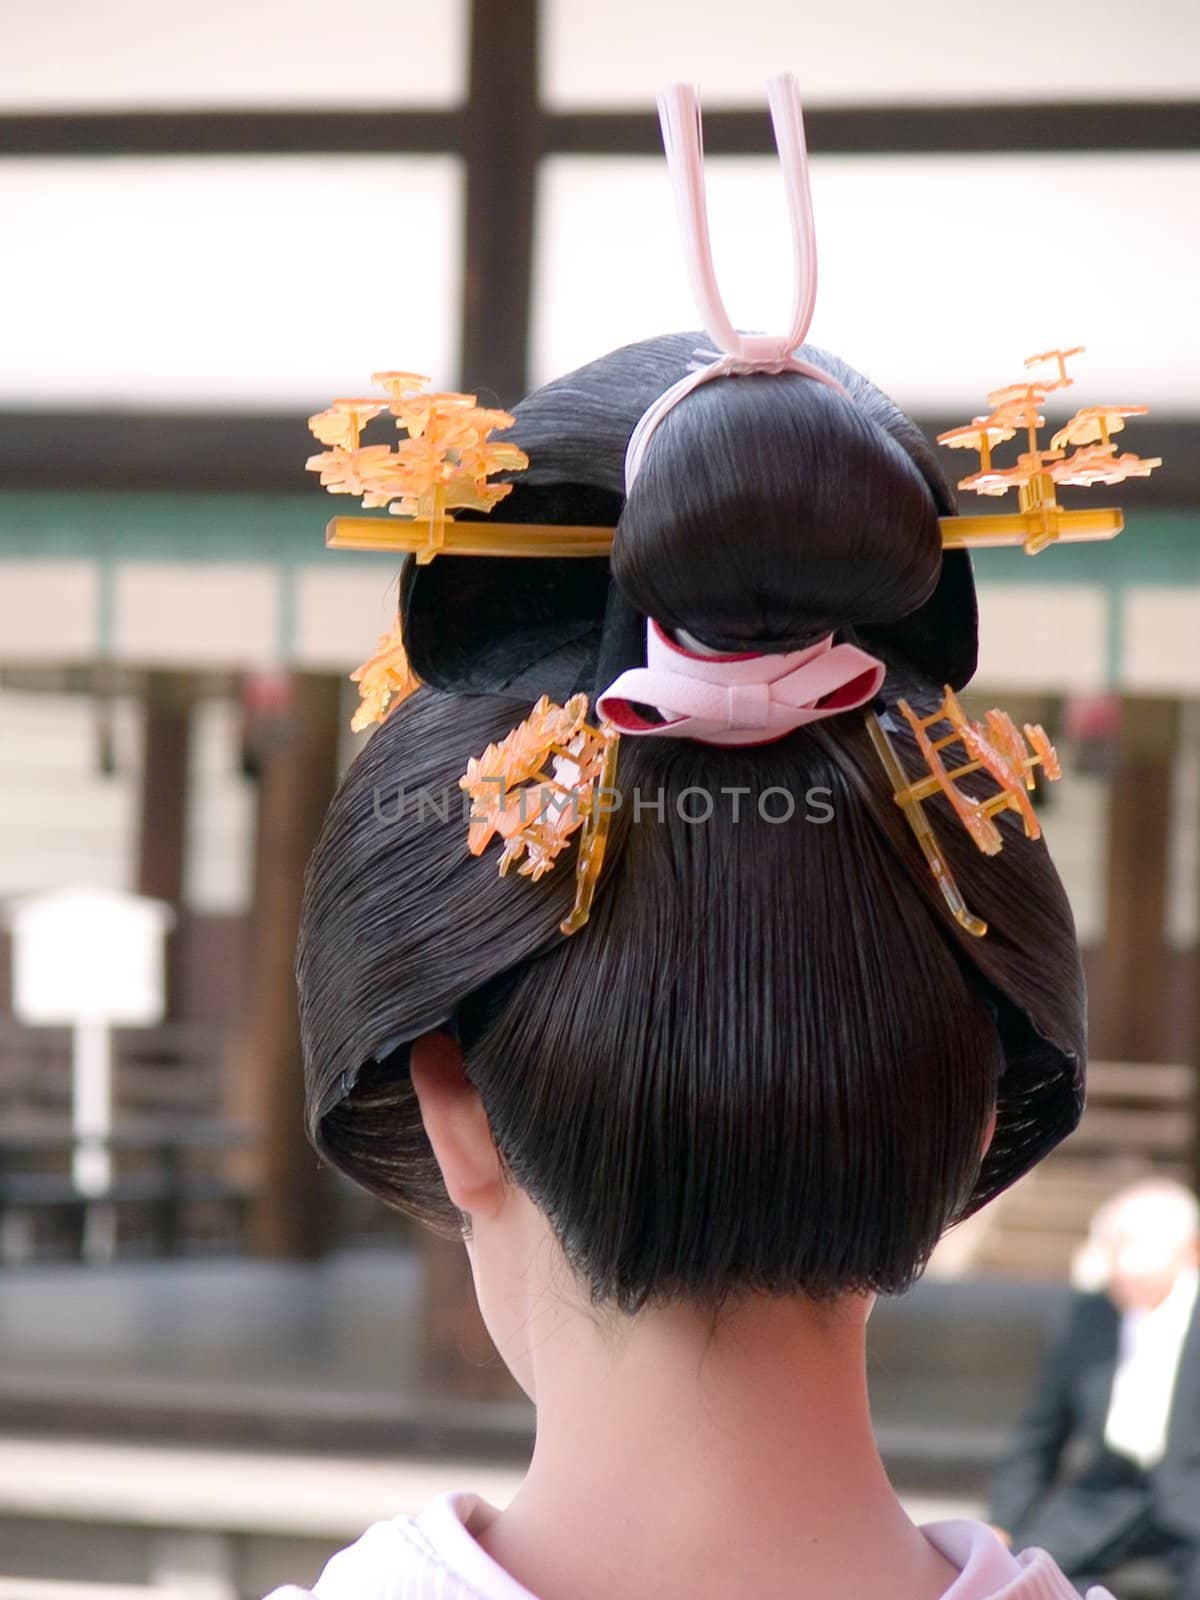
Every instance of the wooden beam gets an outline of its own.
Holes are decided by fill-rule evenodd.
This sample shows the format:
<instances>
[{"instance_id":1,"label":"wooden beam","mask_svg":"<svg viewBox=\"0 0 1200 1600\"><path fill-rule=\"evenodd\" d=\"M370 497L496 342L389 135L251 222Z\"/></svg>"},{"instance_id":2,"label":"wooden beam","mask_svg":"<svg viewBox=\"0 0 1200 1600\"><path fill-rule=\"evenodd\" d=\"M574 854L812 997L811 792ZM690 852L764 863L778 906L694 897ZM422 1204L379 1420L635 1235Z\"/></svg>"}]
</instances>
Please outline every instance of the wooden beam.
<instances>
[{"instance_id":1,"label":"wooden beam","mask_svg":"<svg viewBox=\"0 0 1200 1600\"><path fill-rule=\"evenodd\" d=\"M22 113L0 116L0 155L37 157L150 155L161 156L299 154L429 154L458 151L462 138L462 114L458 110L418 109L259 111L247 108L228 111L165 111L52 114Z\"/></svg>"},{"instance_id":2,"label":"wooden beam","mask_svg":"<svg viewBox=\"0 0 1200 1600\"><path fill-rule=\"evenodd\" d=\"M305 868L336 783L341 707L340 681L323 675L298 674L262 683L252 734L259 785L256 833L255 889L243 1010L232 1057L230 1111L258 1123L263 1131L262 1175L265 1182L250 1219L251 1245L257 1254L310 1259L321 1255L332 1240L331 1170L322 1167L303 1130L304 1084L293 967Z\"/></svg>"},{"instance_id":3,"label":"wooden beam","mask_svg":"<svg viewBox=\"0 0 1200 1600\"><path fill-rule=\"evenodd\" d=\"M6 489L121 491L311 493L317 521L326 513L353 512L358 504L351 496L321 500L315 474L304 471L304 460L320 448L306 428L306 415L299 409L287 415L112 412L0 412L0 481ZM1165 464L1148 478L1111 491L1114 503L1127 505L1131 515L1140 510L1189 509L1200 505L1200 419L1150 416L1130 424L1128 447L1144 457L1160 456ZM492 388L510 402L518 392L500 390L498 383L524 382L523 352L519 358L509 329L496 332L491 352L487 330L481 323L471 329L474 371L464 362L464 381L471 387ZM961 421L981 395L964 399L962 415L915 418L929 439ZM1101 504L1106 491L1097 486L1076 502ZM976 496L963 495L963 512L975 509ZM955 464L948 451L939 453L953 477Z\"/></svg>"},{"instance_id":4,"label":"wooden beam","mask_svg":"<svg viewBox=\"0 0 1200 1600\"><path fill-rule=\"evenodd\" d=\"M806 143L816 154L872 155L1151 152L1200 148L1200 101L1154 101L1101 102L813 107L805 111ZM635 110L550 113L545 119L543 147L546 153L661 156L661 134L652 112ZM723 155L772 155L776 149L767 111L713 108L704 110L705 151Z\"/></svg>"},{"instance_id":5,"label":"wooden beam","mask_svg":"<svg viewBox=\"0 0 1200 1600\"><path fill-rule=\"evenodd\" d=\"M470 82L463 143L467 166L461 356L462 384L504 404L513 404L526 393L536 175L542 137L538 98L538 0L473 0L471 11Z\"/></svg>"},{"instance_id":6,"label":"wooden beam","mask_svg":"<svg viewBox=\"0 0 1200 1600\"><path fill-rule=\"evenodd\" d=\"M660 134L653 107L572 112L539 110L534 92L517 101L517 88L529 85L532 54L527 20L530 0L485 7L476 0L476 12L491 10L473 39L483 40L491 56L472 61L472 87L467 107L291 111L269 110L19 113L0 116L0 155L28 156L355 153L463 153L474 136L469 126L491 115L491 102L506 102L522 122L535 122L540 154L597 154L661 156ZM817 106L806 111L807 142L818 153L854 155L1185 151L1200 148L1200 101L1188 99L1042 102ZM771 154L774 149L768 114L760 108L713 107L705 110L705 146L716 154ZM504 156L510 127L507 123L496 155ZM482 82L474 69L490 70L492 82Z\"/></svg>"},{"instance_id":7,"label":"wooden beam","mask_svg":"<svg viewBox=\"0 0 1200 1600\"><path fill-rule=\"evenodd\" d=\"M307 408L297 407L295 413L282 415L108 411L0 412L0 481L7 489L156 490L209 492L223 490L303 494L317 489L316 474L305 472L304 460L320 448L307 428ZM313 511L318 520L323 507L317 498Z\"/></svg>"},{"instance_id":8,"label":"wooden beam","mask_svg":"<svg viewBox=\"0 0 1200 1600\"><path fill-rule=\"evenodd\" d=\"M1176 699L1122 696L1116 758L1110 793L1106 932L1099 989L1091 998L1090 1050L1106 1059L1151 1062L1163 1059L1167 1036L1169 981L1165 924L1169 873L1173 775L1179 737L1180 707Z\"/></svg>"},{"instance_id":9,"label":"wooden beam","mask_svg":"<svg viewBox=\"0 0 1200 1600\"><path fill-rule=\"evenodd\" d=\"M146 674L143 695L144 733L141 771L136 885L138 893L164 901L175 909L177 921L166 945L166 1015L169 1020L178 1014L181 942L186 936L183 906L193 693L189 674L157 671Z\"/></svg>"}]
</instances>

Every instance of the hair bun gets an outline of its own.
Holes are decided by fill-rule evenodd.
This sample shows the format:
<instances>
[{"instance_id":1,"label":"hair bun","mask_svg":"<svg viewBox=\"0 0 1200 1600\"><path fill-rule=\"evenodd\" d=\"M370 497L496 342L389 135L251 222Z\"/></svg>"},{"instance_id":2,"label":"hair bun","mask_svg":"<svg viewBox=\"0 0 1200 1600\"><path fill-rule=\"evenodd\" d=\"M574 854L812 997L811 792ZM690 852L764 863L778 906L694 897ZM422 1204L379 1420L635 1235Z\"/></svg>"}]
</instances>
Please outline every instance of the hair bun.
<instances>
[{"instance_id":1,"label":"hair bun","mask_svg":"<svg viewBox=\"0 0 1200 1600\"><path fill-rule=\"evenodd\" d=\"M714 650L794 651L835 630L886 624L912 614L931 596L941 572L942 550L938 511L931 489L910 455L856 403L802 376L774 374L729 377L699 387L663 419L625 505L613 545L612 574L638 609Z\"/></svg>"}]
</instances>

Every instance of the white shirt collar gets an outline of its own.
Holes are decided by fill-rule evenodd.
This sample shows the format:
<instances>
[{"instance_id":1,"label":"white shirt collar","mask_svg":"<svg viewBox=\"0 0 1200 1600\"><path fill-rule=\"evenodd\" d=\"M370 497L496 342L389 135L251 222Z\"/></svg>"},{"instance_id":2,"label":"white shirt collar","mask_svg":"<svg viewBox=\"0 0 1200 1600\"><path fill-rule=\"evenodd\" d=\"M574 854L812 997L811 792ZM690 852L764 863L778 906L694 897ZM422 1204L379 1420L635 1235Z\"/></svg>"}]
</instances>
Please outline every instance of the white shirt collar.
<instances>
[{"instance_id":1,"label":"white shirt collar","mask_svg":"<svg viewBox=\"0 0 1200 1600\"><path fill-rule=\"evenodd\" d=\"M919 1525L923 1536L960 1572L940 1600L1078 1600L1077 1592L1044 1550L1028 1550L1014 1557L986 1524L968 1519L948 1519ZM429 1502L414 1521L451 1568L489 1600L538 1600L484 1551L470 1530L483 1530L497 1513L497 1508L475 1493L449 1490ZM1105 1589L1090 1590L1090 1600L1113 1600Z\"/></svg>"},{"instance_id":2,"label":"white shirt collar","mask_svg":"<svg viewBox=\"0 0 1200 1600\"><path fill-rule=\"evenodd\" d=\"M1172 1318L1178 1317L1185 1324L1190 1321L1200 1287L1200 1268L1194 1266L1180 1273L1163 1303L1157 1310L1165 1312L1169 1307Z\"/></svg>"},{"instance_id":3,"label":"white shirt collar","mask_svg":"<svg viewBox=\"0 0 1200 1600\"><path fill-rule=\"evenodd\" d=\"M487 1596L487 1600L538 1600L490 1556L473 1534L485 1528L497 1514L497 1509L475 1492L450 1490L428 1502L414 1520L416 1524L456 1573Z\"/></svg>"}]
</instances>

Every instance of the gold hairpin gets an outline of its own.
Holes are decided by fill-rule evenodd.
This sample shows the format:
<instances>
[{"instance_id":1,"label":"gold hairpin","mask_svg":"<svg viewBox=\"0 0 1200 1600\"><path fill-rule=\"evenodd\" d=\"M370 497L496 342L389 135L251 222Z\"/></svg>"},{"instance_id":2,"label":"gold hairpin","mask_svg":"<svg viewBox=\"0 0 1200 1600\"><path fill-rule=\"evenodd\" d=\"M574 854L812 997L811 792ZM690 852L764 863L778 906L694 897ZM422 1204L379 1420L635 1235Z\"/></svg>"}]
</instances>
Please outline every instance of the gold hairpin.
<instances>
[{"instance_id":1,"label":"gold hairpin","mask_svg":"<svg viewBox=\"0 0 1200 1600\"><path fill-rule=\"evenodd\" d=\"M1062 777L1057 753L1040 724L1024 724L1024 736L1007 714L995 708L987 712L983 723L973 722L966 715L952 689L947 684L941 704L930 716L920 717L903 698L896 705L913 732L926 766L926 775L910 781L879 716L867 713L868 732L893 787L893 799L904 811L942 893L957 922L977 938L987 933L987 924L968 910L921 802L941 790L979 849L987 854L998 854L1004 841L993 817L1003 810L1014 810L1021 816L1027 838L1040 838L1041 827L1029 799L1038 766L1049 781ZM997 784L997 793L980 800L970 797L958 786L961 778L982 768ZM966 759L948 768L943 752L956 742L962 746ZM946 732L935 731L942 722L949 726Z\"/></svg>"},{"instance_id":2,"label":"gold hairpin","mask_svg":"<svg viewBox=\"0 0 1200 1600\"><path fill-rule=\"evenodd\" d=\"M611 807L606 803L614 788L619 734L607 721L594 726L587 721L588 697L578 693L561 706L542 695L527 718L501 740L470 761L458 785L472 797L467 849L479 856L496 835L504 842L498 870L503 876L513 861L521 861L517 871L536 880L553 867L574 832L582 827L576 871L576 898L571 914L559 924L563 934L571 934L586 923L605 852Z\"/></svg>"},{"instance_id":3,"label":"gold hairpin","mask_svg":"<svg viewBox=\"0 0 1200 1600\"><path fill-rule=\"evenodd\" d=\"M443 549L449 511L460 508L488 512L511 491L512 485L487 482L492 473L527 468L528 456L515 445L491 439L492 432L510 427L515 419L509 412L479 406L477 395L425 391L428 380L417 373L383 371L371 377L388 391L388 398L341 399L308 420L311 432L330 449L307 459L305 469L319 471L321 484L330 492L361 495L364 509L382 508L420 528L423 536L415 543L385 538L368 548L413 548L418 562L424 565ZM409 436L392 449L385 444L362 445L362 429L386 410Z\"/></svg>"},{"instance_id":4,"label":"gold hairpin","mask_svg":"<svg viewBox=\"0 0 1200 1600\"><path fill-rule=\"evenodd\" d=\"M512 485L486 483L490 472L523 470L529 460L515 445L489 441L490 432L512 425L511 414L478 407L474 395L422 393L420 375L388 372L373 377L389 389L390 399L340 400L310 420L310 428L332 449L307 461L330 492L362 494L364 509L386 505L398 522L376 517L336 517L327 524L326 542L329 547L413 552L421 565L440 555L539 557L603 557L611 553L613 527L453 520L451 508L491 511ZM939 518L944 549L1020 545L1033 555L1052 543L1112 539L1125 525L1117 508L1064 509L1057 501L1056 485L1113 484L1150 473L1162 459L1120 454L1112 439L1127 417L1145 415L1147 406L1097 406L1080 409L1043 450L1037 440L1045 421L1038 409L1049 393L1073 384L1065 365L1085 347L1047 350L1026 359L1027 369L1053 364L1054 375L1006 386L988 394L990 413L937 436L941 445L978 451L980 467L957 486L990 497L1018 489L1018 510L1013 513ZM411 436L392 453L383 445L361 446L361 428L387 408ZM1009 468L994 466L991 451L1025 431L1027 447Z\"/></svg>"},{"instance_id":5,"label":"gold hairpin","mask_svg":"<svg viewBox=\"0 0 1200 1600\"><path fill-rule=\"evenodd\" d=\"M1162 460L1118 453L1111 436L1125 427L1124 418L1148 413L1146 405L1083 407L1051 438L1049 448L1040 448L1037 435L1046 422L1039 409L1050 392L1072 385L1065 362L1083 352L1084 346L1044 351L1025 360L1026 369L1054 363L1056 376L1010 385L989 393L990 413L937 436L938 442L950 448L973 449L980 455L979 470L960 480L957 487L987 496L1001 496L1015 486L1019 492L1017 513L941 519L944 548L1022 544L1027 554L1036 554L1054 542L1113 538L1123 529L1123 514L1116 508L1064 509L1057 500L1056 485L1116 484L1130 477L1146 477ZM992 460L992 448L1013 439L1023 429L1027 446L1011 467L996 467ZM1068 455L1067 445L1077 447Z\"/></svg>"},{"instance_id":6,"label":"gold hairpin","mask_svg":"<svg viewBox=\"0 0 1200 1600\"><path fill-rule=\"evenodd\" d=\"M418 534L407 542L386 537L392 525L380 519L369 519L367 526L384 534L372 543L355 542L356 548L406 548L415 551L418 564L425 564L444 548L450 509L459 508L488 511L511 492L512 485L488 483L491 473L525 468L529 458L515 445L492 440L491 433L513 425L511 413L478 406L476 395L426 391L427 378L408 372L382 371L371 377L387 391L387 398L340 399L309 419L309 429L328 449L307 459L306 469L320 472L320 482L329 492L361 495L364 508L384 508L407 521ZM380 639L376 652L349 675L360 686L360 704L350 724L356 732L384 719L421 685L407 657L398 620ZM392 450L385 444L363 445L362 429L387 410L408 436Z\"/></svg>"},{"instance_id":7,"label":"gold hairpin","mask_svg":"<svg viewBox=\"0 0 1200 1600\"><path fill-rule=\"evenodd\" d=\"M360 703L351 721L352 731L361 731L372 723L385 721L386 716L421 686L421 681L411 667L402 638L401 626L398 620L388 632L381 636L376 652L349 675L351 681L359 684Z\"/></svg>"}]
</instances>

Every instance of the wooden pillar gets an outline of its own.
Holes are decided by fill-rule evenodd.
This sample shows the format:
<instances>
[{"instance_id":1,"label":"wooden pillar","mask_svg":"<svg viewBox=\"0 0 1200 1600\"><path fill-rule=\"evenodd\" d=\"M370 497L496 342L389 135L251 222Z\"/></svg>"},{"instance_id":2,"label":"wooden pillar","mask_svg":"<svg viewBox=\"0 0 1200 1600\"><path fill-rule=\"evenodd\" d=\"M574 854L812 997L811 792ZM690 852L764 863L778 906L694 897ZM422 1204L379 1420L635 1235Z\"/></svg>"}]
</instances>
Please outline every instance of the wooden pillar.
<instances>
[{"instance_id":1,"label":"wooden pillar","mask_svg":"<svg viewBox=\"0 0 1200 1600\"><path fill-rule=\"evenodd\" d=\"M1178 1056L1191 1066L1192 1162L1191 1183L1196 1192L1200 1195L1200 932L1186 956L1182 970L1187 1006L1184 1025L1184 1045ZM1194 698L1187 706L1186 714L1181 704L1181 720L1185 720L1188 755L1194 757L1200 737L1200 708ZM1200 809L1193 809L1189 816L1189 825L1194 829L1200 829ZM1194 885L1200 898L1200 881Z\"/></svg>"},{"instance_id":2,"label":"wooden pillar","mask_svg":"<svg viewBox=\"0 0 1200 1600\"><path fill-rule=\"evenodd\" d=\"M163 900L176 909L176 929L168 938L166 950L166 1014L169 1021L179 1012L180 948L185 935L182 904L186 854L187 809L190 771L190 739L193 690L191 677L182 673L152 671L144 679L144 737L141 775L136 885L138 893Z\"/></svg>"},{"instance_id":3,"label":"wooden pillar","mask_svg":"<svg viewBox=\"0 0 1200 1600\"><path fill-rule=\"evenodd\" d=\"M256 1254L308 1259L321 1255L333 1239L332 1186L303 1130L304 1087L293 967L305 868L336 784L341 705L339 679L317 675L297 674L265 681L253 718L252 741L258 780L254 897L241 1026L233 1053L230 1098L234 1112L257 1123L264 1131L257 1168L264 1185L250 1215L250 1245Z\"/></svg>"},{"instance_id":4,"label":"wooden pillar","mask_svg":"<svg viewBox=\"0 0 1200 1600\"><path fill-rule=\"evenodd\" d=\"M1106 939L1101 966L1100 992L1092 997L1091 1053L1094 1057L1137 1062L1163 1059L1170 994L1166 924L1173 773L1179 734L1179 703L1175 699L1123 696L1110 801L1110 832L1107 877Z\"/></svg>"},{"instance_id":5,"label":"wooden pillar","mask_svg":"<svg viewBox=\"0 0 1200 1600\"><path fill-rule=\"evenodd\" d=\"M536 174L543 133L538 98L538 0L473 0L471 7L469 90L464 109L464 153L466 160L464 283L461 341L462 382L505 406L516 402L526 393Z\"/></svg>"}]
</instances>

